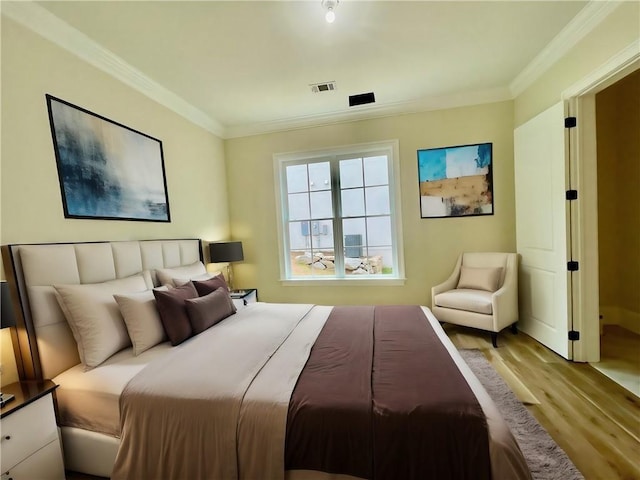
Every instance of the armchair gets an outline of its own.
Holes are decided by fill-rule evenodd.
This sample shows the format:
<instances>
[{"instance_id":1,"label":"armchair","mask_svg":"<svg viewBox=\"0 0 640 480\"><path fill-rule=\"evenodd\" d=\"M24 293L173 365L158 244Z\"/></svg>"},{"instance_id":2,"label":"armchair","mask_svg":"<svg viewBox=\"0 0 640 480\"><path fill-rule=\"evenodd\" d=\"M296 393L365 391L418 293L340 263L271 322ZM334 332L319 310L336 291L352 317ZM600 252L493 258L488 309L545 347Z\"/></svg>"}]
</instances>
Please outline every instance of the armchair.
<instances>
[{"instance_id":1,"label":"armchair","mask_svg":"<svg viewBox=\"0 0 640 480\"><path fill-rule=\"evenodd\" d=\"M518 319L518 269L516 253L484 252L462 253L458 259L453 272L446 281L431 288L432 312L441 323L448 323L490 331L493 346L497 348L497 337L499 332L507 326L511 326L512 332L517 333L516 323Z\"/></svg>"}]
</instances>

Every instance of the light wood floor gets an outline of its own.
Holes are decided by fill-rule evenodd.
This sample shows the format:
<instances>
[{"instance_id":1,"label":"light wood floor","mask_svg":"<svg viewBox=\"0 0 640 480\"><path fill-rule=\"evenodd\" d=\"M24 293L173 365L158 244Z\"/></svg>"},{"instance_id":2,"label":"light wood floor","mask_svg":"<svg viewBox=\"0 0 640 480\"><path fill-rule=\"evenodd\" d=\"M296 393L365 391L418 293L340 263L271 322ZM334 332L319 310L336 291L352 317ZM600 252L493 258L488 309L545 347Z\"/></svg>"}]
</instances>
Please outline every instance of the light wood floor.
<instances>
[{"instance_id":1,"label":"light wood floor","mask_svg":"<svg viewBox=\"0 0 640 480\"><path fill-rule=\"evenodd\" d=\"M528 409L568 455L587 480L640 479L640 399L588 364L568 362L523 333L511 334L507 328L499 337L497 350L492 347L489 334L446 324L444 328L457 348L479 348L509 384L510 376L516 377L540 403L527 405ZM503 375L506 369L510 375Z\"/></svg>"},{"instance_id":2,"label":"light wood floor","mask_svg":"<svg viewBox=\"0 0 640 480\"><path fill-rule=\"evenodd\" d=\"M617 325L604 325L600 343L601 347L601 361L591 365L601 372L637 395L640 396L640 335Z\"/></svg>"}]
</instances>

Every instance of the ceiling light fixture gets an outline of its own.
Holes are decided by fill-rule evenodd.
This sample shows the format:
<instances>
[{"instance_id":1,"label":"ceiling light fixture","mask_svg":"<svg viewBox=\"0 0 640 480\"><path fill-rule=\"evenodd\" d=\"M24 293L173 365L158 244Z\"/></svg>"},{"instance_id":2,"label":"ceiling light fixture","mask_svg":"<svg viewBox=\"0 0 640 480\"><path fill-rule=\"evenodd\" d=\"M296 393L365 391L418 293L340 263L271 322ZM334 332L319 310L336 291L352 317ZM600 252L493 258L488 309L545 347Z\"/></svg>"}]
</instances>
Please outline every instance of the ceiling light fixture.
<instances>
[{"instance_id":1,"label":"ceiling light fixture","mask_svg":"<svg viewBox=\"0 0 640 480\"><path fill-rule=\"evenodd\" d=\"M335 10L340 0L322 0L321 4L327 11L325 15L325 18L328 23L333 23L336 17L335 14Z\"/></svg>"}]
</instances>

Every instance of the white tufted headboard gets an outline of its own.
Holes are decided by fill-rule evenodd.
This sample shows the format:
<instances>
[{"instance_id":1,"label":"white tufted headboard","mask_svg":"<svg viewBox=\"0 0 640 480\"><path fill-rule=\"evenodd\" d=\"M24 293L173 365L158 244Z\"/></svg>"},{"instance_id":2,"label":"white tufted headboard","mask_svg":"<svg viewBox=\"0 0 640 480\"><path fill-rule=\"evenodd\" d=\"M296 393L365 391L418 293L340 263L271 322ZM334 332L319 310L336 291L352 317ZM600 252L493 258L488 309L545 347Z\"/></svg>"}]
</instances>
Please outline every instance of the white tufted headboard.
<instances>
[{"instance_id":1,"label":"white tufted headboard","mask_svg":"<svg viewBox=\"0 0 640 480\"><path fill-rule=\"evenodd\" d=\"M146 270L150 271L156 285L155 269L188 265L203 259L200 239L178 239L174 240L158 240L6 245L1 248L5 271L15 305L19 299L20 310L17 314L17 335L14 339L14 348L20 379L49 379L80 362L76 342L55 297L53 284L78 284L97 283L127 277Z\"/></svg>"}]
</instances>

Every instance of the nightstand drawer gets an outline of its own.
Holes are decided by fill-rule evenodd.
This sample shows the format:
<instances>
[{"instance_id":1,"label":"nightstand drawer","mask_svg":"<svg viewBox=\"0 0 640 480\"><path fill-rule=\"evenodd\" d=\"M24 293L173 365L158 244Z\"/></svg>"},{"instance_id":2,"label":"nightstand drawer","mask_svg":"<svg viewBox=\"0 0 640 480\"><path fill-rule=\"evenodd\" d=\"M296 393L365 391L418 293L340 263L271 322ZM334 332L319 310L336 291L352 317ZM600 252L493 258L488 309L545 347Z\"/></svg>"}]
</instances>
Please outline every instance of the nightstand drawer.
<instances>
[{"instance_id":1,"label":"nightstand drawer","mask_svg":"<svg viewBox=\"0 0 640 480\"><path fill-rule=\"evenodd\" d=\"M24 460L35 452L58 438L52 399L51 394L48 394L14 412L0 421L1 440L0 445L0 469L5 472Z\"/></svg>"},{"instance_id":2,"label":"nightstand drawer","mask_svg":"<svg viewBox=\"0 0 640 480\"><path fill-rule=\"evenodd\" d=\"M2 474L2 480L8 479L19 480L59 480L64 479L65 475L60 452L59 440L56 438L55 440L39 450L29 457L7 471L3 469Z\"/></svg>"}]
</instances>

